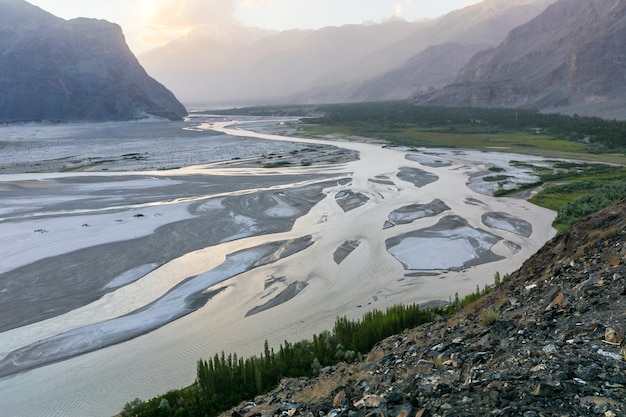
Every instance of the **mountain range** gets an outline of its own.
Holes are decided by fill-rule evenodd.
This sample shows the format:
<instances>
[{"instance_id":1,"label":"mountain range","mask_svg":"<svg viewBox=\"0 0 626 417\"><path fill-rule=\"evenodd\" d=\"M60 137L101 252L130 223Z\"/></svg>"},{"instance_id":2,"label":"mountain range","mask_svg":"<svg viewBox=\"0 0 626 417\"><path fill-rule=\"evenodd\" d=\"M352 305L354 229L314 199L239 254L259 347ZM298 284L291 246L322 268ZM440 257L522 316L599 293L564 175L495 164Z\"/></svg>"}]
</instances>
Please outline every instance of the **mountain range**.
<instances>
[{"instance_id":1,"label":"mountain range","mask_svg":"<svg viewBox=\"0 0 626 417\"><path fill-rule=\"evenodd\" d=\"M128 120L146 117L150 115L176 120L184 117L187 113L185 108L169 90L148 75L129 49L119 26L102 20L80 18L67 21L57 17L23 0L0 0L0 123L31 121L83 121Z\"/></svg>"},{"instance_id":2,"label":"mountain range","mask_svg":"<svg viewBox=\"0 0 626 417\"><path fill-rule=\"evenodd\" d=\"M551 111L626 119L626 10L626 2L615 0L559 0L534 19L514 29L499 46L478 53L460 70L454 83L444 88L419 95L414 100L416 104L454 106L536 108Z\"/></svg>"},{"instance_id":3,"label":"mountain range","mask_svg":"<svg viewBox=\"0 0 626 417\"><path fill-rule=\"evenodd\" d=\"M140 55L139 59L149 72L171 88L184 102L191 103L257 104L293 102L341 102L389 99L406 99L418 92L443 86L454 81L458 71L476 52L499 45L511 30L539 15L553 0L487 0L481 3L458 10L434 20L410 23L402 20L394 19L378 24L349 25L312 30L297 30L269 33L259 38L250 38L243 27L241 36L217 39L196 31L169 44Z\"/></svg>"},{"instance_id":4,"label":"mountain range","mask_svg":"<svg viewBox=\"0 0 626 417\"><path fill-rule=\"evenodd\" d=\"M545 111L626 119L626 3L618 0L486 0L480 3L457 10L434 20L411 23L397 19L378 24L329 27L318 30L297 30L226 39L214 39L196 32L140 56L140 62L188 103L239 105L261 104L354 102L410 99L419 105L533 108Z\"/></svg>"},{"instance_id":5,"label":"mountain range","mask_svg":"<svg viewBox=\"0 0 626 417\"><path fill-rule=\"evenodd\" d=\"M545 111L626 119L626 3L619 0L485 0L430 21L408 22L395 18L379 24L350 25L312 30L293 30L278 32L235 26L225 35L199 28L173 42L140 55L138 61L127 46L120 27L107 21L83 18L62 20L22 0L0 0L0 123L21 121L126 120L153 115L178 120L187 114L184 107L168 89L147 74L145 69L190 105L233 105L352 102L394 100L409 100L419 105L533 108Z\"/></svg>"}]
</instances>

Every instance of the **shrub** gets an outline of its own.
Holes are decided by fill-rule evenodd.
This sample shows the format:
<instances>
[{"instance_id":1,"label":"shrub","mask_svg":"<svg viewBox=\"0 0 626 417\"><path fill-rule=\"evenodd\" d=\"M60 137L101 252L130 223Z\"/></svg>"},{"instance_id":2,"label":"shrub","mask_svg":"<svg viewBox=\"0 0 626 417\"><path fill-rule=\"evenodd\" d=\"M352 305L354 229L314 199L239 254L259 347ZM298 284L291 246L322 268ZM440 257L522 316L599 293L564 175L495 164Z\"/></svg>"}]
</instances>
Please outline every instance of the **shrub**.
<instances>
[{"instance_id":1,"label":"shrub","mask_svg":"<svg viewBox=\"0 0 626 417\"><path fill-rule=\"evenodd\" d=\"M495 309L493 308L489 308L484 310L479 314L479 322L482 326L486 327L489 327L493 325L499 318L499 312Z\"/></svg>"}]
</instances>

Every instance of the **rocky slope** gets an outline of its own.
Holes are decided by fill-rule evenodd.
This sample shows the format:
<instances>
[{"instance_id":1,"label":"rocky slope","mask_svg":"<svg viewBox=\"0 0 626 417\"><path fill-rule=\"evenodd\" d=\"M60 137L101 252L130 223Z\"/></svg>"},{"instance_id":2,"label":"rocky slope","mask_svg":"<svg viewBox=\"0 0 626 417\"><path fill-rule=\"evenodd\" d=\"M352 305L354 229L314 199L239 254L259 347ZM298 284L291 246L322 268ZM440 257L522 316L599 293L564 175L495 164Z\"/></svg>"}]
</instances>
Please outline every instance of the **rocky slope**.
<instances>
[{"instance_id":1,"label":"rocky slope","mask_svg":"<svg viewBox=\"0 0 626 417\"><path fill-rule=\"evenodd\" d=\"M624 331L626 327L626 199L619 203L583 220L568 232L558 235L493 292L457 314L386 339L375 347L363 361L325 369L316 380L284 379L279 388L229 412L233 417L272 416L379 416L383 417L472 416L600 416L613 417L626 415L626 354L624 350ZM494 322L487 322L484 311L491 312Z\"/></svg>"},{"instance_id":2,"label":"rocky slope","mask_svg":"<svg viewBox=\"0 0 626 417\"><path fill-rule=\"evenodd\" d=\"M171 119L180 119L187 114L185 109L172 93L148 75L128 48L120 27L105 21L79 18L67 21L56 17L22 0L0 0L0 122L43 121L83 121L128 120L154 115Z\"/></svg>"},{"instance_id":3,"label":"rocky slope","mask_svg":"<svg viewBox=\"0 0 626 417\"><path fill-rule=\"evenodd\" d=\"M534 19L512 31L503 43L497 47L477 54L459 73L455 83L441 90L418 96L415 101L419 104L439 105L513 107L551 109L574 113L626 118L626 47L623 41L626 37L626 2L613 0L559 0Z\"/></svg>"}]
</instances>

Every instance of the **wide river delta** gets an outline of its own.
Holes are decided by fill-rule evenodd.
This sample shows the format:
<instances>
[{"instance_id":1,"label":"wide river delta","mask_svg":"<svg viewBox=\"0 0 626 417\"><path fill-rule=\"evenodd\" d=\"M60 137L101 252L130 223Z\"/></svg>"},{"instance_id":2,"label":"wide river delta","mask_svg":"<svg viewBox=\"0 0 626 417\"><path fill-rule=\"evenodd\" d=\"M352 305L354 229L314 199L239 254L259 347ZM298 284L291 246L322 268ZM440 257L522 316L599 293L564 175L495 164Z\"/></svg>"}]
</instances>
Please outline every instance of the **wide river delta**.
<instances>
[{"instance_id":1,"label":"wide river delta","mask_svg":"<svg viewBox=\"0 0 626 417\"><path fill-rule=\"evenodd\" d=\"M438 304L493 282L494 273L512 273L554 235L554 212L533 205L522 198L495 198L491 194L496 184L491 179L494 170L506 176L509 185L536 180L512 161L549 165L554 162L531 156L455 149L410 149L388 147L378 142L334 136L316 140L295 137L295 119L213 117L195 114L183 122L146 121L119 123L49 125L39 124L0 127L0 402L3 415L15 417L74 416L112 416L135 397L145 399L194 382L196 361L223 351L245 356L261 353L265 339L274 348L285 340L296 341L332 327L337 315L358 318L367 311L402 303Z\"/></svg>"}]
</instances>

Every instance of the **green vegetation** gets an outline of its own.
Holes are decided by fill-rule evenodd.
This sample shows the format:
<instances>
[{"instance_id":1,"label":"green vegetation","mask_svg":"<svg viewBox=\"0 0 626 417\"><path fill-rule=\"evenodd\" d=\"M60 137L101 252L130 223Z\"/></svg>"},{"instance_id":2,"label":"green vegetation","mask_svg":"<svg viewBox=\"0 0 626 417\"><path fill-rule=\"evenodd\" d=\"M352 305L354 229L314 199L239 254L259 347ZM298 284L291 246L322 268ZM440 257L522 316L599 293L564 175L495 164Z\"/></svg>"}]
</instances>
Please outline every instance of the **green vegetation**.
<instances>
[{"instance_id":1,"label":"green vegetation","mask_svg":"<svg viewBox=\"0 0 626 417\"><path fill-rule=\"evenodd\" d=\"M417 304L392 306L385 311L374 310L365 314L361 320L350 320L345 317L337 318L333 331L326 331L314 336L312 341L304 340L293 344L285 341L276 353L265 341L263 353L258 357L240 358L235 354L217 354L212 358L198 361L196 382L190 386L182 389L174 390L145 402L137 399L125 404L120 417L198 417L213 416L257 395L265 393L274 388L283 377L313 377L324 367L344 361L351 362L358 359L378 342L387 337L427 322L433 321L437 316L453 314L491 291L494 287L486 286L481 290L478 286L475 292L460 300L457 293L447 306L422 311ZM494 281L500 283L499 273Z\"/></svg>"},{"instance_id":2,"label":"green vegetation","mask_svg":"<svg viewBox=\"0 0 626 417\"><path fill-rule=\"evenodd\" d=\"M543 189L529 200L535 204L558 212L553 225L559 232L566 230L577 221L584 217L626 197L626 168L622 166L615 166L604 164L556 163L553 170L519 163L520 166L524 166L534 171L541 179L537 182L523 185L511 190L499 190L494 192L494 196L505 196L514 194L527 189L534 189L543 185Z\"/></svg>"},{"instance_id":3,"label":"green vegetation","mask_svg":"<svg viewBox=\"0 0 626 417\"><path fill-rule=\"evenodd\" d=\"M478 317L479 323L485 327L489 327L493 325L500 317L499 313L496 309L492 308L487 308L489 309L482 310Z\"/></svg>"},{"instance_id":4,"label":"green vegetation","mask_svg":"<svg viewBox=\"0 0 626 417\"><path fill-rule=\"evenodd\" d=\"M626 197L626 168L622 166L592 163L566 162L558 161L550 168L512 161L512 165L527 168L539 176L539 181L530 184L526 184L510 190L499 190L494 192L494 196L504 196L514 194L527 189L532 189L543 186L542 190L529 200L535 204L558 212L558 214L552 225L559 231L564 231L580 219Z\"/></svg>"},{"instance_id":5,"label":"green vegetation","mask_svg":"<svg viewBox=\"0 0 626 417\"><path fill-rule=\"evenodd\" d=\"M314 114L316 110L316 106L310 105L294 105L290 106L256 106L230 109L203 111L195 113L197 114L226 115L255 116L268 116L283 117L285 116L302 117Z\"/></svg>"},{"instance_id":6,"label":"green vegetation","mask_svg":"<svg viewBox=\"0 0 626 417\"><path fill-rule=\"evenodd\" d=\"M589 117L573 117L554 114L545 114L530 110L508 109L429 107L416 106L406 102L380 102L376 103L343 104L319 106L315 109L324 116L306 119L309 123L332 128L345 126L355 135L380 138L408 146L431 146L490 147L505 147L521 151L527 148L573 152L585 152L595 153L623 151L626 147L626 122Z\"/></svg>"},{"instance_id":7,"label":"green vegetation","mask_svg":"<svg viewBox=\"0 0 626 417\"><path fill-rule=\"evenodd\" d=\"M626 122L592 117L567 116L556 114L545 114L534 110L506 109L435 107L416 106L405 101L321 105L261 106L205 112L212 114L270 116L287 116L306 117L303 121L308 124L299 127L301 133L310 136L322 136L333 134L381 139L405 146L453 147L490 149L505 148L516 152L533 153L557 152L562 153L595 155L605 153L623 153L626 148Z\"/></svg>"},{"instance_id":8,"label":"green vegetation","mask_svg":"<svg viewBox=\"0 0 626 417\"><path fill-rule=\"evenodd\" d=\"M620 175L590 180L580 180L561 185L555 185L547 188L530 200L539 205L557 206L558 214L553 224L559 231L566 230L578 220L626 197L626 173L623 168Z\"/></svg>"}]
</instances>

